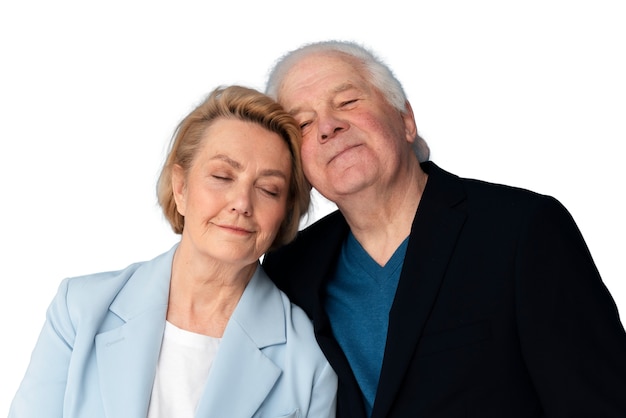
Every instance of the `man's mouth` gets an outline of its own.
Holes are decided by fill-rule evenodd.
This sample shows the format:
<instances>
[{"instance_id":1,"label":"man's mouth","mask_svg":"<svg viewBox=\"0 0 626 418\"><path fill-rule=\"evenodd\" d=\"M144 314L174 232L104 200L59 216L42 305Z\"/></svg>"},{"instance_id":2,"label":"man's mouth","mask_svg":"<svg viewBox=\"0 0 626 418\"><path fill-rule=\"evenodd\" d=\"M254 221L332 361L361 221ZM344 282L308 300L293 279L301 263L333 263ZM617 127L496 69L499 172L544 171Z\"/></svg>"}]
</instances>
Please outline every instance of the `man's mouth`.
<instances>
[{"instance_id":1,"label":"man's mouth","mask_svg":"<svg viewBox=\"0 0 626 418\"><path fill-rule=\"evenodd\" d=\"M330 159L328 163L330 163L334 160L346 153L360 146L360 144L355 144L357 145L352 145L344 148L337 153Z\"/></svg>"}]
</instances>

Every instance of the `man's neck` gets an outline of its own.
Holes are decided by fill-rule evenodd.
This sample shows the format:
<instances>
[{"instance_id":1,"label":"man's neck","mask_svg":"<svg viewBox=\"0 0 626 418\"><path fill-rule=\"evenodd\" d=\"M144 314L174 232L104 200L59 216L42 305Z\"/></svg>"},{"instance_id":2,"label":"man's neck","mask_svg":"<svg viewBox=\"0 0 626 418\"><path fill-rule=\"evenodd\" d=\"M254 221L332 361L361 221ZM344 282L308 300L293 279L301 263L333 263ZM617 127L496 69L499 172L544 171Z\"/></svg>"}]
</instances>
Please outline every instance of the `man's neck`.
<instances>
[{"instance_id":1,"label":"man's neck","mask_svg":"<svg viewBox=\"0 0 626 418\"><path fill-rule=\"evenodd\" d=\"M420 168L411 176L403 181L396 182L394 186L383 191L368 190L348 197L336 203L345 217L355 237L372 258L382 266L384 266L398 247L410 233L414 217L420 202L428 177Z\"/></svg>"}]
</instances>

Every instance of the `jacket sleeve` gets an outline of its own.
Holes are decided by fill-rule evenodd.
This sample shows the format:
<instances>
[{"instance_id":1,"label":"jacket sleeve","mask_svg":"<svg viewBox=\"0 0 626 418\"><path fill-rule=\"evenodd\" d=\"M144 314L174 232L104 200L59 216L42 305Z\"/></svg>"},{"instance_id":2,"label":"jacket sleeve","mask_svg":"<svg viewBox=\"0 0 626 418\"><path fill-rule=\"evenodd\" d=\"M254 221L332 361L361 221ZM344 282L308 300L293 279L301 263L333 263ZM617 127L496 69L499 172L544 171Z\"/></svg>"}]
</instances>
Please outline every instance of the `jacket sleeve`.
<instances>
[{"instance_id":1,"label":"jacket sleeve","mask_svg":"<svg viewBox=\"0 0 626 418\"><path fill-rule=\"evenodd\" d=\"M12 402L9 413L9 418L61 418L63 414L63 405L69 364L71 356L74 337L74 331L67 308L66 300L68 281L64 280L61 284L55 297L47 310L46 320L37 341L24 377Z\"/></svg>"},{"instance_id":2,"label":"jacket sleeve","mask_svg":"<svg viewBox=\"0 0 626 418\"><path fill-rule=\"evenodd\" d=\"M520 341L524 357L547 417L591 416L596 417L626 417L626 337L614 301L603 283L581 234L567 210L554 199L546 198L531 214L527 225L522 229L516 263L516 310Z\"/></svg>"}]
</instances>

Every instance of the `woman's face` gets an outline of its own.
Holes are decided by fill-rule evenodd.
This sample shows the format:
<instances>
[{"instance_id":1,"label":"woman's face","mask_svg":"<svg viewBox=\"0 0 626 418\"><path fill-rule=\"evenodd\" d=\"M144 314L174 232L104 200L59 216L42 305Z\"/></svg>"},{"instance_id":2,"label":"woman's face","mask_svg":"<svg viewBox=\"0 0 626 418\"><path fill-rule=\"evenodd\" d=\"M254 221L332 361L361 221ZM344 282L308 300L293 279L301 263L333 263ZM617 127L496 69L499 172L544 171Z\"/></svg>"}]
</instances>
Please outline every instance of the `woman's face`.
<instances>
[{"instance_id":1,"label":"woman's face","mask_svg":"<svg viewBox=\"0 0 626 418\"><path fill-rule=\"evenodd\" d=\"M202 144L188 172L184 173L181 167L175 166L173 174L173 189L178 211L186 218L181 240L201 256L224 263L244 266L256 262L272 243L285 216L291 173L291 155L285 142L279 135L266 129L255 123L223 118L215 121L205 130Z\"/></svg>"}]
</instances>

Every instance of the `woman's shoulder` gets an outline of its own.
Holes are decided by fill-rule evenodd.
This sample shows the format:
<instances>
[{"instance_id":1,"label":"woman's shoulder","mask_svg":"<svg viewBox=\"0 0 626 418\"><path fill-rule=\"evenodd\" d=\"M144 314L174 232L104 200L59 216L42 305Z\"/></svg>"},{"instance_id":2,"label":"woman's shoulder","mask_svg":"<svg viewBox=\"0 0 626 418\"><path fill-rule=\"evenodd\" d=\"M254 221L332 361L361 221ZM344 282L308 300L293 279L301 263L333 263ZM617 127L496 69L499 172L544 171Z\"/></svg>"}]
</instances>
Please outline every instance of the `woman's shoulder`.
<instances>
[{"instance_id":1,"label":"woman's shoulder","mask_svg":"<svg viewBox=\"0 0 626 418\"><path fill-rule=\"evenodd\" d=\"M291 339L294 343L301 340L307 344L311 341L315 341L314 332L312 322L303 309L291 301L287 294L282 291L274 284L265 271L264 267L259 266L254 289L259 295L258 297L263 299L263 303L270 303L270 301L280 299L284 313L284 320L280 322L284 322L286 326L286 336L289 344ZM272 316L275 320L278 316Z\"/></svg>"},{"instance_id":2,"label":"woman's shoulder","mask_svg":"<svg viewBox=\"0 0 626 418\"><path fill-rule=\"evenodd\" d=\"M70 316L81 316L106 310L117 296L136 276L138 281L143 276L155 276L157 270L168 269L171 264L172 250L148 261L135 262L121 269L99 272L66 278L61 281L52 305L63 306ZM169 271L164 273L169 277Z\"/></svg>"},{"instance_id":3,"label":"woman's shoulder","mask_svg":"<svg viewBox=\"0 0 626 418\"><path fill-rule=\"evenodd\" d=\"M285 302L286 309L288 309L286 334L287 340L287 345L291 347L298 355L317 359L321 364L326 362L325 358L316 340L313 323L311 319L302 308L289 300L287 296L283 292L279 290L281 293Z\"/></svg>"},{"instance_id":4,"label":"woman's shoulder","mask_svg":"<svg viewBox=\"0 0 626 418\"><path fill-rule=\"evenodd\" d=\"M121 269L97 272L83 275L66 278L61 283L61 287L66 287L68 292L72 292L77 295L87 297L91 295L98 298L100 292L106 292L110 289L114 290L124 286L124 284L140 270L154 270L171 269L171 262L176 246L175 246L168 251L149 260L134 262Z\"/></svg>"},{"instance_id":5,"label":"woman's shoulder","mask_svg":"<svg viewBox=\"0 0 626 418\"><path fill-rule=\"evenodd\" d=\"M60 284L59 291L65 293L66 300L74 302L84 301L88 303L91 300L103 297L109 291L119 290L128 280L139 267L146 262L136 262L122 269L92 273L84 275L65 278Z\"/></svg>"}]
</instances>

